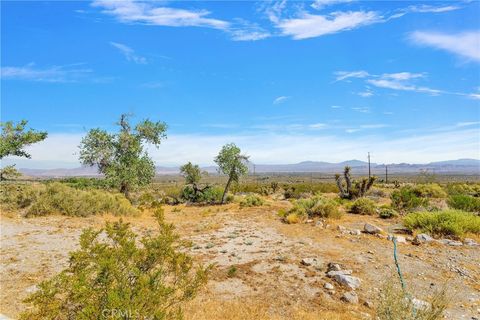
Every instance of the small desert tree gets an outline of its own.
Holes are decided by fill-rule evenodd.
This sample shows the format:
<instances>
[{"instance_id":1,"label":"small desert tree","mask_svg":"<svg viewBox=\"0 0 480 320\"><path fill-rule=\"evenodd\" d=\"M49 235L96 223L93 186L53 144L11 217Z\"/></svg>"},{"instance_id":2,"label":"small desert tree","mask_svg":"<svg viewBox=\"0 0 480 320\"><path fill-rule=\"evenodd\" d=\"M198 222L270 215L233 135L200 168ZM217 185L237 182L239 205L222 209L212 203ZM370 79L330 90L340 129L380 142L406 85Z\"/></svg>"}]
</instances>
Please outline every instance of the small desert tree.
<instances>
[{"instance_id":1,"label":"small desert tree","mask_svg":"<svg viewBox=\"0 0 480 320\"><path fill-rule=\"evenodd\" d=\"M335 174L336 183L339 190L339 194L341 198L346 199L354 199L365 196L366 192L372 187L376 179L375 175L369 178L364 178L359 181L353 180L350 174L351 169L348 165L344 169L343 177L339 174ZM346 180L344 185L343 180Z\"/></svg>"},{"instance_id":2,"label":"small desert tree","mask_svg":"<svg viewBox=\"0 0 480 320\"><path fill-rule=\"evenodd\" d=\"M11 121L0 123L0 127L2 128L0 143L0 159L9 156L13 156L31 158L31 155L24 150L24 148L36 143L44 140L47 136L47 132L41 132L31 129L26 130L27 120L22 120L16 124ZM14 168L14 164L0 169L0 180L5 180L8 178L19 176L21 174Z\"/></svg>"},{"instance_id":3,"label":"small desert tree","mask_svg":"<svg viewBox=\"0 0 480 320\"><path fill-rule=\"evenodd\" d=\"M138 239L128 224L121 221L107 224L104 230L85 229L81 235L79 249L71 253L68 267L52 278L41 283L38 291L29 296L26 301L34 307L22 315L21 319L172 319L182 319L182 304L194 298L199 289L205 284L210 267L195 266L192 258L185 253L186 243L180 241L171 224L164 223L162 208L157 208L156 215L159 226L157 234L148 235Z\"/></svg>"},{"instance_id":4,"label":"small desert tree","mask_svg":"<svg viewBox=\"0 0 480 320\"><path fill-rule=\"evenodd\" d=\"M217 156L214 160L218 167L218 172L228 175L228 180L226 185L224 191L222 198L222 204L225 203L226 197L230 186L232 182L238 182L241 176L246 175L248 171L248 166L247 168L246 162L248 162L248 156L241 154L241 150L234 143L230 143L223 146L221 150Z\"/></svg>"},{"instance_id":5,"label":"small desert tree","mask_svg":"<svg viewBox=\"0 0 480 320\"><path fill-rule=\"evenodd\" d=\"M199 188L200 181L204 172L202 172L199 166L195 165L189 162L188 163L180 167L180 173L184 176L185 180L188 190L184 190L184 194L188 195L189 200L197 201L199 193L203 193L207 189L211 187L207 185L203 188Z\"/></svg>"},{"instance_id":6,"label":"small desert tree","mask_svg":"<svg viewBox=\"0 0 480 320\"><path fill-rule=\"evenodd\" d=\"M166 133L167 125L163 122L153 122L147 119L137 124L133 130L130 124L127 115L123 114L120 119L119 123L120 129L119 133L112 134L98 128L90 130L88 134L82 140L80 146L80 160L82 164L92 166L97 166L100 173L101 173L128 198L131 190L138 186L146 185L151 182L155 174L155 167L153 162L144 149L144 144L149 143L157 147L160 145L162 139L166 138Z\"/></svg>"}]
</instances>

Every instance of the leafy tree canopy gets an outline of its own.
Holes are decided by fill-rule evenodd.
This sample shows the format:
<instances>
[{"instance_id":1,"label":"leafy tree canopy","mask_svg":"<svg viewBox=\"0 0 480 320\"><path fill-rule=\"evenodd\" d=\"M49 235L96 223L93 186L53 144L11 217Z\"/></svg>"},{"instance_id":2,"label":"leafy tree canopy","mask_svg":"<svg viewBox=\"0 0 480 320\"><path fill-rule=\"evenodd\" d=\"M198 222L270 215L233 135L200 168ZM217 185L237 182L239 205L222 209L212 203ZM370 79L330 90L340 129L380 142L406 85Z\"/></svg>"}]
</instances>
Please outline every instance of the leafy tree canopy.
<instances>
[{"instance_id":1,"label":"leafy tree canopy","mask_svg":"<svg viewBox=\"0 0 480 320\"><path fill-rule=\"evenodd\" d=\"M79 159L82 164L92 166L97 166L100 173L103 173L107 179L128 197L130 191L136 187L150 183L155 174L155 167L153 162L144 149L144 144L151 144L158 148L162 140L166 138L167 125L163 122L153 122L147 119L140 122L132 129L127 115L123 114L120 119L119 124L121 130L117 133L109 133L101 129L93 129L83 138L79 147L80 151Z\"/></svg>"},{"instance_id":2,"label":"leafy tree canopy","mask_svg":"<svg viewBox=\"0 0 480 320\"><path fill-rule=\"evenodd\" d=\"M225 174L229 177L226 185L222 199L222 203L224 203L226 198L227 193L230 186L231 182L238 182L241 176L248 174L248 167L246 163L248 162L248 156L241 154L241 150L234 143L230 143L223 146L221 150L217 156L214 160L218 167L218 172Z\"/></svg>"},{"instance_id":3,"label":"leafy tree canopy","mask_svg":"<svg viewBox=\"0 0 480 320\"><path fill-rule=\"evenodd\" d=\"M47 132L40 132L33 129L26 129L28 122L27 120L23 120L17 123L10 121L0 123L2 129L0 143L0 159L9 156L14 156L31 158L31 155L24 150L24 148L33 144L44 140L47 136Z\"/></svg>"}]
</instances>

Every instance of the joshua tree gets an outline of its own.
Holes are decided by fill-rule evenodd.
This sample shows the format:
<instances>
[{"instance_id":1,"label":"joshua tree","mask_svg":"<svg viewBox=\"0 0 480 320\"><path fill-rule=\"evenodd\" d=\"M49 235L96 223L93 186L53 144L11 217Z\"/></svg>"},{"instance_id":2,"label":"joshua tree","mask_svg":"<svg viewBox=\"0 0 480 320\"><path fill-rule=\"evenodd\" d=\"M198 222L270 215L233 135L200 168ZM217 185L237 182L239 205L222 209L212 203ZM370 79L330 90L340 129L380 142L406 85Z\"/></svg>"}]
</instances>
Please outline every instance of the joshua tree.
<instances>
[{"instance_id":1,"label":"joshua tree","mask_svg":"<svg viewBox=\"0 0 480 320\"><path fill-rule=\"evenodd\" d=\"M198 193L202 193L211 186L207 185L203 188L200 188L199 186L202 175L207 173L201 172L199 165L193 165L190 161L188 163L180 167L180 173L184 176L186 185L191 186L191 190L193 190L193 194L191 194L191 200L196 201L197 199Z\"/></svg>"},{"instance_id":2,"label":"joshua tree","mask_svg":"<svg viewBox=\"0 0 480 320\"><path fill-rule=\"evenodd\" d=\"M337 186L339 190L340 197L344 199L353 199L365 196L366 192L371 188L376 179L375 175L369 178L362 178L360 181L352 180L350 173L351 168L347 165L344 169L343 177L339 174L335 175ZM344 185L343 180L346 180Z\"/></svg>"},{"instance_id":3,"label":"joshua tree","mask_svg":"<svg viewBox=\"0 0 480 320\"><path fill-rule=\"evenodd\" d=\"M96 165L99 171L128 198L131 190L135 187L145 185L151 182L155 174L155 167L153 162L144 149L144 143L150 143L157 147L160 145L162 139L166 138L166 133L167 125L163 122L153 122L147 119L137 124L133 131L130 125L127 115L122 114L119 122L120 132L112 134L98 128L90 130L88 134L82 140L80 146L80 160L82 164L92 166Z\"/></svg>"},{"instance_id":4,"label":"joshua tree","mask_svg":"<svg viewBox=\"0 0 480 320\"><path fill-rule=\"evenodd\" d=\"M223 146L221 150L217 156L214 161L218 166L218 172L228 175L228 180L226 185L224 191L222 198L222 204L225 203L226 197L230 186L232 182L238 182L241 176L247 174L248 170L246 163L248 160L248 156L241 154L241 150L234 143L230 143Z\"/></svg>"},{"instance_id":5,"label":"joshua tree","mask_svg":"<svg viewBox=\"0 0 480 320\"><path fill-rule=\"evenodd\" d=\"M0 126L2 130L0 141L0 159L9 156L16 156L20 157L31 158L31 155L24 150L25 147L44 140L48 136L47 132L39 132L32 129L26 130L25 128L28 122L27 120L21 120L19 123L15 124L11 121L0 123ZM8 178L16 177L22 175L14 168L14 164L0 169L0 180L5 180Z\"/></svg>"}]
</instances>

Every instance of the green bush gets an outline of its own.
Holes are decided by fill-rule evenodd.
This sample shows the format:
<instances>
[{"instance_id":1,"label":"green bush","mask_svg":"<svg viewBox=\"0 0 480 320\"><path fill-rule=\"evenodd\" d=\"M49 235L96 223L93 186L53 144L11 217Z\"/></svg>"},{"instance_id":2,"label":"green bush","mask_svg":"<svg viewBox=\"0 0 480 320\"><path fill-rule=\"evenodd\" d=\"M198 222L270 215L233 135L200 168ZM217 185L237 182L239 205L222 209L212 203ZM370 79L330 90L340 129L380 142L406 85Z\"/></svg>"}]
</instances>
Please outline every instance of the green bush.
<instances>
[{"instance_id":1,"label":"green bush","mask_svg":"<svg viewBox=\"0 0 480 320\"><path fill-rule=\"evenodd\" d=\"M480 216L477 216L472 213L456 210L443 210L445 211L429 212L417 212L408 214L404 219L403 222L406 227L411 230L419 230L431 234L431 235L442 236L462 237L467 233L471 233L480 234Z\"/></svg>"},{"instance_id":2,"label":"green bush","mask_svg":"<svg viewBox=\"0 0 480 320\"><path fill-rule=\"evenodd\" d=\"M295 214L299 216L304 216L313 217L315 216L327 218L341 218L342 214L337 203L333 200L320 196L316 196L311 198L305 199L300 199L295 202L293 208L289 212L289 214Z\"/></svg>"},{"instance_id":3,"label":"green bush","mask_svg":"<svg viewBox=\"0 0 480 320\"><path fill-rule=\"evenodd\" d=\"M242 199L240 203L240 207L247 207L262 206L264 203L263 199L256 195L249 195Z\"/></svg>"},{"instance_id":4,"label":"green bush","mask_svg":"<svg viewBox=\"0 0 480 320\"><path fill-rule=\"evenodd\" d=\"M442 187L435 183L431 183L427 184L423 184L415 185L413 188L413 192L414 192L416 196L423 198L444 198L448 195L446 193L442 188Z\"/></svg>"},{"instance_id":5,"label":"green bush","mask_svg":"<svg viewBox=\"0 0 480 320\"><path fill-rule=\"evenodd\" d=\"M449 198L447 202L450 207L452 208L470 212L480 212L480 198L474 197L473 196L458 194L460 195L453 195Z\"/></svg>"},{"instance_id":6,"label":"green bush","mask_svg":"<svg viewBox=\"0 0 480 320\"><path fill-rule=\"evenodd\" d=\"M411 293L406 291L396 282L389 281L385 283L381 289L376 309L375 319L380 320L439 320L445 318L444 313L447 308L449 300L445 287L439 290L434 290L432 294L427 298L424 306L420 308L415 304ZM394 274L391 278L394 279L398 277ZM411 290L417 294L419 290Z\"/></svg>"},{"instance_id":7,"label":"green bush","mask_svg":"<svg viewBox=\"0 0 480 320\"><path fill-rule=\"evenodd\" d=\"M70 178L65 178L60 181L61 182L71 187L73 187L79 189L107 189L115 187L111 184L111 182L105 179L94 178L80 177L68 177Z\"/></svg>"},{"instance_id":8,"label":"green bush","mask_svg":"<svg viewBox=\"0 0 480 320\"><path fill-rule=\"evenodd\" d=\"M353 202L350 209L350 212L354 214L369 215L373 215L376 213L376 209L375 202L367 198L359 198Z\"/></svg>"},{"instance_id":9,"label":"green bush","mask_svg":"<svg viewBox=\"0 0 480 320\"><path fill-rule=\"evenodd\" d=\"M206 283L209 267L194 268L193 259L184 252L184 246L174 232L173 226L163 222L162 215L159 209L156 214L159 226L158 234L144 237L139 241L126 222L107 223L104 230L85 229L80 238L80 248L70 254L69 266L54 277L41 283L38 291L29 296L25 301L34 307L22 314L21 319L173 319L182 319L182 310L184 303L194 298L199 289Z\"/></svg>"},{"instance_id":10,"label":"green bush","mask_svg":"<svg viewBox=\"0 0 480 320\"><path fill-rule=\"evenodd\" d=\"M27 216L42 216L52 214L58 214L70 216L86 216L105 213L111 213L117 215L129 215L138 213L138 210L132 206L130 202L121 194L113 194L105 191L97 190L79 190L60 183L50 183L46 186L45 190L40 192L37 198L27 211Z\"/></svg>"},{"instance_id":11,"label":"green bush","mask_svg":"<svg viewBox=\"0 0 480 320\"><path fill-rule=\"evenodd\" d=\"M39 193L45 188L44 185L36 184L18 184L2 183L0 186L0 209L3 211L11 211L15 210L24 209L28 207L35 202L38 197Z\"/></svg>"},{"instance_id":12,"label":"green bush","mask_svg":"<svg viewBox=\"0 0 480 320\"><path fill-rule=\"evenodd\" d=\"M387 219L394 218L398 216L398 212L391 208L381 208L379 213L379 217L383 219Z\"/></svg>"},{"instance_id":13,"label":"green bush","mask_svg":"<svg viewBox=\"0 0 480 320\"><path fill-rule=\"evenodd\" d=\"M454 183L448 183L445 189L449 195L469 195L475 197L480 197L480 184L476 183L476 184Z\"/></svg>"},{"instance_id":14,"label":"green bush","mask_svg":"<svg viewBox=\"0 0 480 320\"><path fill-rule=\"evenodd\" d=\"M419 197L412 187L406 186L393 191L390 197L392 202L392 207L398 210L403 212L427 206L429 202L427 198L423 198Z\"/></svg>"}]
</instances>

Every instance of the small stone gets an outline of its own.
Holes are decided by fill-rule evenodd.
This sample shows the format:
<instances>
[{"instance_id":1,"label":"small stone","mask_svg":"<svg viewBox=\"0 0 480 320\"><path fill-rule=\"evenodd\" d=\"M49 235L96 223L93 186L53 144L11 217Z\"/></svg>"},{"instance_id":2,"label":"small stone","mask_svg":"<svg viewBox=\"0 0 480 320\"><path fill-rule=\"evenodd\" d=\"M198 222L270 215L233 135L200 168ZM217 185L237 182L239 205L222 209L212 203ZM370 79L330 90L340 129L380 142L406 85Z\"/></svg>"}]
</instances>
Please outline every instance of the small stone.
<instances>
[{"instance_id":1,"label":"small stone","mask_svg":"<svg viewBox=\"0 0 480 320\"><path fill-rule=\"evenodd\" d=\"M324 284L324 288L328 290L334 290L334 286L332 284L327 282L327 283Z\"/></svg>"},{"instance_id":2,"label":"small stone","mask_svg":"<svg viewBox=\"0 0 480 320\"><path fill-rule=\"evenodd\" d=\"M315 226L321 228L322 228L324 227L324 223L323 222L319 220L319 221L316 222Z\"/></svg>"},{"instance_id":3,"label":"small stone","mask_svg":"<svg viewBox=\"0 0 480 320\"><path fill-rule=\"evenodd\" d=\"M337 263L328 263L327 268L328 266L328 271L338 271L342 270L341 266Z\"/></svg>"},{"instance_id":4,"label":"small stone","mask_svg":"<svg viewBox=\"0 0 480 320\"><path fill-rule=\"evenodd\" d=\"M342 232L346 231L346 228L340 225L338 227L337 225L337 230Z\"/></svg>"},{"instance_id":5,"label":"small stone","mask_svg":"<svg viewBox=\"0 0 480 320\"><path fill-rule=\"evenodd\" d=\"M413 243L417 245L424 243L433 241L434 239L428 235L423 233L421 234L419 234L414 238Z\"/></svg>"},{"instance_id":6,"label":"small stone","mask_svg":"<svg viewBox=\"0 0 480 320\"><path fill-rule=\"evenodd\" d=\"M373 225L374 224L365 223L364 227L364 231L367 233L372 234L379 234L383 232L383 230L377 226Z\"/></svg>"},{"instance_id":7,"label":"small stone","mask_svg":"<svg viewBox=\"0 0 480 320\"><path fill-rule=\"evenodd\" d=\"M314 220L312 219L307 219L305 223L309 224L314 222Z\"/></svg>"},{"instance_id":8,"label":"small stone","mask_svg":"<svg viewBox=\"0 0 480 320\"><path fill-rule=\"evenodd\" d=\"M321 262L316 258L304 258L301 260L301 264L307 266L312 266L316 269L318 270L322 269L323 266Z\"/></svg>"},{"instance_id":9,"label":"small stone","mask_svg":"<svg viewBox=\"0 0 480 320\"><path fill-rule=\"evenodd\" d=\"M351 292L347 292L342 295L341 300L349 303L356 304L359 302L358 295L353 291L349 291Z\"/></svg>"},{"instance_id":10,"label":"small stone","mask_svg":"<svg viewBox=\"0 0 480 320\"><path fill-rule=\"evenodd\" d=\"M334 276L334 279L339 283L348 287L352 289L355 289L359 287L361 283L361 281L359 278L348 275L342 274L338 274Z\"/></svg>"},{"instance_id":11,"label":"small stone","mask_svg":"<svg viewBox=\"0 0 480 320\"><path fill-rule=\"evenodd\" d=\"M331 271L327 272L327 276L330 277L335 277L337 275L350 275L352 274L352 270L341 270L337 271Z\"/></svg>"},{"instance_id":12,"label":"small stone","mask_svg":"<svg viewBox=\"0 0 480 320\"><path fill-rule=\"evenodd\" d=\"M438 242L444 244L444 245L457 246L462 246L463 244L462 242L448 239L440 239L442 240L438 240Z\"/></svg>"},{"instance_id":13,"label":"small stone","mask_svg":"<svg viewBox=\"0 0 480 320\"><path fill-rule=\"evenodd\" d=\"M367 300L363 303L364 306L370 309L373 309L374 307L374 305L371 301Z\"/></svg>"},{"instance_id":14,"label":"small stone","mask_svg":"<svg viewBox=\"0 0 480 320\"><path fill-rule=\"evenodd\" d=\"M474 240L470 238L465 238L464 240L464 244L468 246L478 246L479 244Z\"/></svg>"},{"instance_id":15,"label":"small stone","mask_svg":"<svg viewBox=\"0 0 480 320\"><path fill-rule=\"evenodd\" d=\"M355 230L350 230L350 234L353 235L361 235L361 231L357 229L353 229Z\"/></svg>"},{"instance_id":16,"label":"small stone","mask_svg":"<svg viewBox=\"0 0 480 320\"><path fill-rule=\"evenodd\" d=\"M412 301L412 303L415 309L420 310L425 310L429 308L430 307L430 303L427 302L419 299L413 298Z\"/></svg>"}]
</instances>

